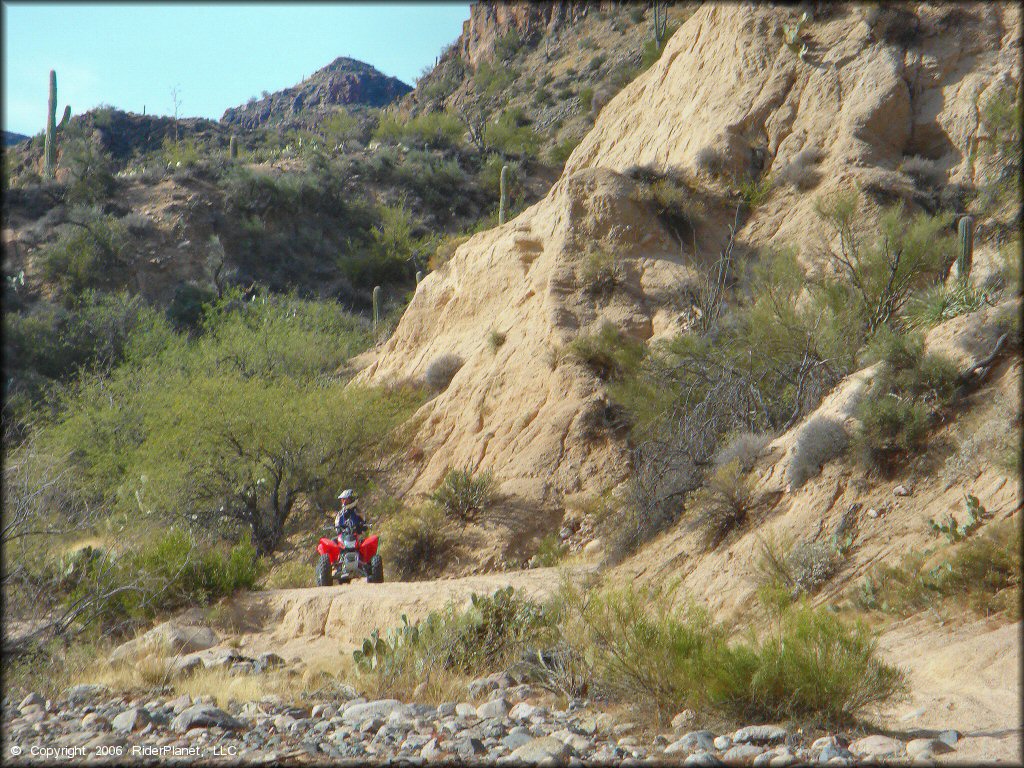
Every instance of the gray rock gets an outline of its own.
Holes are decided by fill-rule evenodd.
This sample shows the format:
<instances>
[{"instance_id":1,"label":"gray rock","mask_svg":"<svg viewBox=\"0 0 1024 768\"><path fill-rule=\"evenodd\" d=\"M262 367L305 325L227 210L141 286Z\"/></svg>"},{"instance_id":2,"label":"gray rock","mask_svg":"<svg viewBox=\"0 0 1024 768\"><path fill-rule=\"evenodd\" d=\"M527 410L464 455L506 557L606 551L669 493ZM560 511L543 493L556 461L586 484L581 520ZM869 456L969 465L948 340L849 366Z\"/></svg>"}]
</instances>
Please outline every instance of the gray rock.
<instances>
[{"instance_id":1,"label":"gray rock","mask_svg":"<svg viewBox=\"0 0 1024 768\"><path fill-rule=\"evenodd\" d=\"M828 743L818 756L818 762L822 764L827 763L831 760L838 758L845 760L852 760L856 757L847 749L834 743Z\"/></svg>"},{"instance_id":2,"label":"gray rock","mask_svg":"<svg viewBox=\"0 0 1024 768\"><path fill-rule=\"evenodd\" d=\"M486 754L488 750L481 740L474 738L457 739L454 744L454 751L464 760L470 760L475 757Z\"/></svg>"},{"instance_id":3,"label":"gray rock","mask_svg":"<svg viewBox=\"0 0 1024 768\"><path fill-rule=\"evenodd\" d=\"M514 705L508 713L508 717L513 720L522 721L530 719L533 716L542 712L542 708L533 705L523 701Z\"/></svg>"},{"instance_id":4,"label":"gray rock","mask_svg":"<svg viewBox=\"0 0 1024 768\"><path fill-rule=\"evenodd\" d=\"M723 761L730 765L750 765L754 759L766 750L762 747L754 744L744 743L740 743L733 746L725 752L722 756Z\"/></svg>"},{"instance_id":5,"label":"gray rock","mask_svg":"<svg viewBox=\"0 0 1024 768\"><path fill-rule=\"evenodd\" d=\"M800 758L791 753L787 752L772 757L768 764L769 764L770 768L785 768L788 766L796 764L800 762Z\"/></svg>"},{"instance_id":6,"label":"gray rock","mask_svg":"<svg viewBox=\"0 0 1024 768\"><path fill-rule=\"evenodd\" d=\"M258 655L255 660L256 666L262 671L276 668L284 666L285 660L277 654L272 652L266 652Z\"/></svg>"},{"instance_id":7,"label":"gray rock","mask_svg":"<svg viewBox=\"0 0 1024 768\"><path fill-rule=\"evenodd\" d=\"M19 706L19 710L24 710L31 706L38 706L43 707L45 703L43 697L34 692L27 695L21 702Z\"/></svg>"},{"instance_id":8,"label":"gray rock","mask_svg":"<svg viewBox=\"0 0 1024 768\"><path fill-rule=\"evenodd\" d=\"M166 649L171 653L185 654L211 648L219 642L216 634L207 626L185 626L169 621L155 627L140 637L118 646L109 656L110 663L114 664L128 661L136 656L142 650L155 647Z\"/></svg>"},{"instance_id":9,"label":"gray rock","mask_svg":"<svg viewBox=\"0 0 1024 768\"><path fill-rule=\"evenodd\" d=\"M110 691L108 686L101 684L79 684L71 687L64 691L61 697L73 706L76 706Z\"/></svg>"},{"instance_id":10,"label":"gray rock","mask_svg":"<svg viewBox=\"0 0 1024 768\"><path fill-rule=\"evenodd\" d=\"M889 758L901 755L904 751L904 745L900 740L882 735L873 735L856 740L850 744L849 749L854 755L881 758Z\"/></svg>"},{"instance_id":11,"label":"gray rock","mask_svg":"<svg viewBox=\"0 0 1024 768\"><path fill-rule=\"evenodd\" d=\"M731 737L726 735L722 735L715 738L713 743L715 750L724 751L731 747L733 742Z\"/></svg>"},{"instance_id":12,"label":"gray rock","mask_svg":"<svg viewBox=\"0 0 1024 768\"><path fill-rule=\"evenodd\" d=\"M509 713L510 709L508 704L504 698L500 698L486 702L476 709L476 716L481 719L503 718Z\"/></svg>"},{"instance_id":13,"label":"gray rock","mask_svg":"<svg viewBox=\"0 0 1024 768\"><path fill-rule=\"evenodd\" d=\"M456 704L448 702L437 705L437 717L442 718L449 717L454 715L456 711Z\"/></svg>"},{"instance_id":14,"label":"gray rock","mask_svg":"<svg viewBox=\"0 0 1024 768\"><path fill-rule=\"evenodd\" d=\"M245 725L217 707L207 704L196 704L182 711L171 722L171 729L180 733L186 732L193 728L205 728L214 726L229 729L245 729Z\"/></svg>"},{"instance_id":15,"label":"gray rock","mask_svg":"<svg viewBox=\"0 0 1024 768\"><path fill-rule=\"evenodd\" d=\"M400 706L400 702L394 699L383 699L379 700L347 706L342 713L342 719L345 724L354 726L374 717L378 717L383 721L396 707Z\"/></svg>"},{"instance_id":16,"label":"gray rock","mask_svg":"<svg viewBox=\"0 0 1024 768\"><path fill-rule=\"evenodd\" d=\"M470 717L476 717L477 709L471 703L461 702L455 706L455 712L456 716L465 718Z\"/></svg>"},{"instance_id":17,"label":"gray rock","mask_svg":"<svg viewBox=\"0 0 1024 768\"><path fill-rule=\"evenodd\" d=\"M767 744L780 742L785 740L787 733L786 729L779 726L769 725L759 725L757 726L750 726L737 730L732 737L733 742L739 744L747 743L758 744Z\"/></svg>"},{"instance_id":18,"label":"gray rock","mask_svg":"<svg viewBox=\"0 0 1024 768\"><path fill-rule=\"evenodd\" d=\"M699 752L689 755L683 762L683 766L722 766L726 764L711 752L704 752Z\"/></svg>"},{"instance_id":19,"label":"gray rock","mask_svg":"<svg viewBox=\"0 0 1024 768\"><path fill-rule=\"evenodd\" d=\"M950 747L955 747L962 735L957 730L947 730L938 734L937 739Z\"/></svg>"},{"instance_id":20,"label":"gray rock","mask_svg":"<svg viewBox=\"0 0 1024 768\"><path fill-rule=\"evenodd\" d=\"M148 711L144 708L135 707L127 710L114 717L111 724L115 730L125 732L133 732L141 730L151 723L152 719Z\"/></svg>"},{"instance_id":21,"label":"gray rock","mask_svg":"<svg viewBox=\"0 0 1024 768\"><path fill-rule=\"evenodd\" d=\"M688 752L705 751L711 751L714 749L715 735L710 731L704 730L687 732L683 737L666 747L665 753L672 754L682 751Z\"/></svg>"},{"instance_id":22,"label":"gray rock","mask_svg":"<svg viewBox=\"0 0 1024 768\"><path fill-rule=\"evenodd\" d=\"M533 739L512 751L511 757L521 762L529 764L537 764L548 761L552 761L556 763L566 761L571 755L570 748L557 739L551 736L546 736Z\"/></svg>"},{"instance_id":23,"label":"gray rock","mask_svg":"<svg viewBox=\"0 0 1024 768\"><path fill-rule=\"evenodd\" d=\"M87 730L101 731L110 730L111 726L107 720L95 712L85 714L81 721L81 726L83 730Z\"/></svg>"},{"instance_id":24,"label":"gray rock","mask_svg":"<svg viewBox=\"0 0 1024 768\"><path fill-rule=\"evenodd\" d=\"M932 738L922 738L912 740L906 744L906 749L907 755L912 758L927 752L933 755L948 753L954 751L953 747L940 739Z\"/></svg>"},{"instance_id":25,"label":"gray rock","mask_svg":"<svg viewBox=\"0 0 1024 768\"><path fill-rule=\"evenodd\" d=\"M420 757L426 760L435 760L445 753L439 746L438 742L435 738L431 738L423 747L420 752Z\"/></svg>"}]
</instances>

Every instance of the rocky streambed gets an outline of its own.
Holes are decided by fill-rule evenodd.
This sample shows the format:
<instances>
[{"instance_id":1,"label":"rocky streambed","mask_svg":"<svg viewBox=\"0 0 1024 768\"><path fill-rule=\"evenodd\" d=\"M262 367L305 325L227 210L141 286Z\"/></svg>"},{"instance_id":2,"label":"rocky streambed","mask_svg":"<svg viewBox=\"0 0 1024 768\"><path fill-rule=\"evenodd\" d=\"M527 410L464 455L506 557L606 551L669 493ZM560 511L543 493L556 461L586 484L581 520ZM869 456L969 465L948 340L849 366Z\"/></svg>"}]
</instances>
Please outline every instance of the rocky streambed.
<instances>
[{"instance_id":1,"label":"rocky streambed","mask_svg":"<svg viewBox=\"0 0 1024 768\"><path fill-rule=\"evenodd\" d=\"M784 766L802 764L850 765L863 762L932 763L939 754L954 757L959 735L953 730L905 742L882 734L853 737L837 733L816 737L773 725L755 725L724 733L693 729L694 713L679 713L668 732L643 736L640 727L596 710L589 701L574 700L563 710L542 705L542 692L527 684L517 685L504 674L472 682L470 690L479 700L427 705L388 699L368 701L350 689L321 703L298 706L275 697L218 707L212 697L163 694L158 689L146 695L122 696L101 685L77 685L52 702L37 694L2 702L5 764L108 763L229 763L420 764L440 762L511 764L648 764Z\"/></svg>"}]
</instances>

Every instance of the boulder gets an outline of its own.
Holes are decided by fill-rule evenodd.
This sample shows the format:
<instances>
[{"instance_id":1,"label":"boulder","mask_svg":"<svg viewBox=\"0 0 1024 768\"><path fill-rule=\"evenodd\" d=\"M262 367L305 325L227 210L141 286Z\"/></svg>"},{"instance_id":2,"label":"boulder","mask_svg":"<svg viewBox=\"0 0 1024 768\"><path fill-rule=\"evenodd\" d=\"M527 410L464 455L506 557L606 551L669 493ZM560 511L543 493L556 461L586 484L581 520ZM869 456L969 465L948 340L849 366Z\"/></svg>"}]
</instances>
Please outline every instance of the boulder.
<instances>
[{"instance_id":1,"label":"boulder","mask_svg":"<svg viewBox=\"0 0 1024 768\"><path fill-rule=\"evenodd\" d=\"M925 753L929 753L932 755L938 755L954 751L953 747L949 746L946 742L936 738L920 738L909 741L906 746L906 752L909 757L914 758Z\"/></svg>"},{"instance_id":2,"label":"boulder","mask_svg":"<svg viewBox=\"0 0 1024 768\"><path fill-rule=\"evenodd\" d=\"M476 709L476 716L482 720L494 718L502 719L509 713L510 709L504 698L499 698L494 700L486 702Z\"/></svg>"},{"instance_id":3,"label":"boulder","mask_svg":"<svg viewBox=\"0 0 1024 768\"><path fill-rule=\"evenodd\" d=\"M196 704L184 710L173 719L170 726L173 731L183 734L193 728L221 727L227 729L246 729L245 725L217 707L207 704Z\"/></svg>"},{"instance_id":4,"label":"boulder","mask_svg":"<svg viewBox=\"0 0 1024 768\"><path fill-rule=\"evenodd\" d=\"M854 755L881 758L890 758L900 756L904 751L904 744L900 740L882 735L873 735L856 740L850 744L849 749Z\"/></svg>"},{"instance_id":5,"label":"boulder","mask_svg":"<svg viewBox=\"0 0 1024 768\"><path fill-rule=\"evenodd\" d=\"M756 726L750 726L737 730L732 737L733 742L737 744L749 743L756 744L767 744L780 742L785 740L787 733L786 729L779 726L771 725L758 725Z\"/></svg>"},{"instance_id":6,"label":"boulder","mask_svg":"<svg viewBox=\"0 0 1024 768\"><path fill-rule=\"evenodd\" d=\"M134 732L143 729L153 721L148 711L144 708L138 707L134 707L118 714L111 722L113 729L122 732Z\"/></svg>"},{"instance_id":7,"label":"boulder","mask_svg":"<svg viewBox=\"0 0 1024 768\"><path fill-rule=\"evenodd\" d=\"M722 760L728 765L738 765L743 766L750 765L756 757L762 754L766 750L762 747L754 744L744 743L739 743L728 749L722 756Z\"/></svg>"},{"instance_id":8,"label":"boulder","mask_svg":"<svg viewBox=\"0 0 1024 768\"><path fill-rule=\"evenodd\" d=\"M683 737L666 747L665 754L673 754L677 752L713 751L715 737L712 731L702 730L688 732Z\"/></svg>"},{"instance_id":9,"label":"boulder","mask_svg":"<svg viewBox=\"0 0 1024 768\"><path fill-rule=\"evenodd\" d=\"M522 763L531 764L551 763L555 764L567 761L571 754L570 748L556 738L548 736L533 739L517 748L511 754L512 758Z\"/></svg>"},{"instance_id":10,"label":"boulder","mask_svg":"<svg viewBox=\"0 0 1024 768\"><path fill-rule=\"evenodd\" d=\"M378 718L383 722L401 702L394 699L384 699L348 706L342 714L342 719L345 724L351 726L357 726L370 719Z\"/></svg>"}]
</instances>

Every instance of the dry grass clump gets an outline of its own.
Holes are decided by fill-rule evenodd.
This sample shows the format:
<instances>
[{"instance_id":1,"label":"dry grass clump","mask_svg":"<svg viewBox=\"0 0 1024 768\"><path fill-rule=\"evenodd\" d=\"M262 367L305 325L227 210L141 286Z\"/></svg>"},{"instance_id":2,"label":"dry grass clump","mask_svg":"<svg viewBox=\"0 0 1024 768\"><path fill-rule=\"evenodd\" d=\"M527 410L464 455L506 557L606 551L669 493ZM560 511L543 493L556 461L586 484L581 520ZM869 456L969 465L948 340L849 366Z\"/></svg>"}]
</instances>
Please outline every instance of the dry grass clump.
<instances>
[{"instance_id":1,"label":"dry grass clump","mask_svg":"<svg viewBox=\"0 0 1024 768\"><path fill-rule=\"evenodd\" d=\"M741 431L732 436L714 455L714 465L719 468L724 466L734 461L738 461L743 472L749 472L763 452L770 439L768 435L755 433L748 431Z\"/></svg>"},{"instance_id":2,"label":"dry grass clump","mask_svg":"<svg viewBox=\"0 0 1024 768\"><path fill-rule=\"evenodd\" d=\"M737 459L713 471L705 485L690 496L687 507L696 510L694 525L702 531L705 545L708 550L713 550L727 537L730 532L744 525L753 506L752 499L752 485L745 476L739 460Z\"/></svg>"},{"instance_id":3,"label":"dry grass clump","mask_svg":"<svg viewBox=\"0 0 1024 768\"><path fill-rule=\"evenodd\" d=\"M593 295L604 295L612 293L618 285L622 282L624 277L622 269L613 253L602 249L598 249L589 252L584 259L580 269L580 283L584 290Z\"/></svg>"},{"instance_id":4,"label":"dry grass clump","mask_svg":"<svg viewBox=\"0 0 1024 768\"><path fill-rule=\"evenodd\" d=\"M424 379L427 386L436 392L444 391L464 364L463 359L456 354L446 353L435 358L428 366L424 375Z\"/></svg>"},{"instance_id":5,"label":"dry grass clump","mask_svg":"<svg viewBox=\"0 0 1024 768\"><path fill-rule=\"evenodd\" d=\"M899 169L912 178L919 187L938 187L946 181L946 175L937 161L919 156L913 156L903 160Z\"/></svg>"},{"instance_id":6,"label":"dry grass clump","mask_svg":"<svg viewBox=\"0 0 1024 768\"><path fill-rule=\"evenodd\" d=\"M773 177L773 182L776 186L787 185L799 190L805 190L813 188L820 180L820 176L814 166L819 162L824 153L816 146L811 145L797 152Z\"/></svg>"},{"instance_id":7,"label":"dry grass clump","mask_svg":"<svg viewBox=\"0 0 1024 768\"><path fill-rule=\"evenodd\" d=\"M794 599L803 594L812 595L819 591L836 573L842 562L842 555L834 543L808 540L801 541L792 546L786 546L771 539L761 541L761 550L757 563L757 568L762 586L784 589Z\"/></svg>"},{"instance_id":8,"label":"dry grass clump","mask_svg":"<svg viewBox=\"0 0 1024 768\"><path fill-rule=\"evenodd\" d=\"M801 487L809 478L817 474L823 464L839 456L846 448L849 438L842 423L832 418L817 416L810 420L801 430L793 447L789 464L786 471L786 479L794 490Z\"/></svg>"},{"instance_id":9,"label":"dry grass clump","mask_svg":"<svg viewBox=\"0 0 1024 768\"><path fill-rule=\"evenodd\" d=\"M722 151L709 146L706 146L699 150L694 157L694 162L697 170L712 176L719 176L724 173L726 166L726 159L725 155Z\"/></svg>"}]
</instances>

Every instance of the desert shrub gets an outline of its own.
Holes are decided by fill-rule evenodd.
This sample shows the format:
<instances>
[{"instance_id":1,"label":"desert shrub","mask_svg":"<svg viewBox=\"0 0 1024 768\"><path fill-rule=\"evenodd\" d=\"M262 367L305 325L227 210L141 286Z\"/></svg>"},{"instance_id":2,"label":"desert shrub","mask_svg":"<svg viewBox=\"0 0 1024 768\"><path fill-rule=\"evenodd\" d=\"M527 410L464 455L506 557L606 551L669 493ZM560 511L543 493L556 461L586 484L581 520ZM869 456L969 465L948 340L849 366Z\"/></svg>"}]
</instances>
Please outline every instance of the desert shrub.
<instances>
[{"instance_id":1,"label":"desert shrub","mask_svg":"<svg viewBox=\"0 0 1024 768\"><path fill-rule=\"evenodd\" d=\"M518 76L518 72L514 67L493 63L485 58L477 64L473 77L474 88L477 94L483 96L489 96L509 90Z\"/></svg>"},{"instance_id":2,"label":"desert shrub","mask_svg":"<svg viewBox=\"0 0 1024 768\"><path fill-rule=\"evenodd\" d=\"M899 206L886 209L881 216L878 234L873 237L861 230L859 223L860 198L856 192L837 194L828 199L819 199L816 204L817 213L839 239L839 250L831 248L825 253L841 278L830 287L831 305L851 307L860 330L855 338L857 347L881 325L896 322L913 292L935 282L946 274L957 253L956 239L949 230L950 218L919 213L911 217Z\"/></svg>"},{"instance_id":3,"label":"desert shrub","mask_svg":"<svg viewBox=\"0 0 1024 768\"><path fill-rule=\"evenodd\" d=\"M787 482L795 489L800 488L807 480L818 472L823 464L837 457L846 449L849 439L843 424L838 420L825 417L814 417L802 428L793 447L786 473Z\"/></svg>"},{"instance_id":4,"label":"desert shrub","mask_svg":"<svg viewBox=\"0 0 1024 768\"><path fill-rule=\"evenodd\" d=\"M602 249L597 249L589 252L584 259L580 272L580 282L585 291L594 295L603 295L613 292L622 281L623 277L622 270L614 254L610 251Z\"/></svg>"},{"instance_id":5,"label":"desert shrub","mask_svg":"<svg viewBox=\"0 0 1024 768\"><path fill-rule=\"evenodd\" d=\"M900 165L900 169L914 180L917 185L927 188L937 187L945 182L946 175L937 161L919 156L913 156L904 160Z\"/></svg>"},{"instance_id":6,"label":"desert shrub","mask_svg":"<svg viewBox=\"0 0 1024 768\"><path fill-rule=\"evenodd\" d=\"M569 137L551 146L548 152L547 159L551 164L559 166L564 166L572 152L579 144L582 139L575 137Z\"/></svg>"},{"instance_id":7,"label":"desert shrub","mask_svg":"<svg viewBox=\"0 0 1024 768\"><path fill-rule=\"evenodd\" d=\"M565 556L567 552L567 548L561 541L556 531L542 538L533 557L533 560L537 567L552 567L557 565Z\"/></svg>"},{"instance_id":8,"label":"desert shrub","mask_svg":"<svg viewBox=\"0 0 1024 768\"><path fill-rule=\"evenodd\" d=\"M436 111L422 114L403 122L398 116L388 114L381 118L373 135L374 139L383 142L395 143L402 142L414 147L441 149L451 149L459 145L465 132L465 127L457 117L446 112Z\"/></svg>"},{"instance_id":9,"label":"desert shrub","mask_svg":"<svg viewBox=\"0 0 1024 768\"><path fill-rule=\"evenodd\" d=\"M1016 89L1007 84L987 99L981 108L981 118L989 133L989 139L981 146L981 154L991 168L994 177L982 187L982 203L984 208L990 210L995 206L1018 201L1020 193L1022 168L1021 124L1024 113L1024 104L1019 84Z\"/></svg>"},{"instance_id":10,"label":"desert shrub","mask_svg":"<svg viewBox=\"0 0 1024 768\"><path fill-rule=\"evenodd\" d=\"M594 89L588 85L579 89L578 96L582 108L586 112L590 111L593 103Z\"/></svg>"},{"instance_id":11,"label":"desert shrub","mask_svg":"<svg viewBox=\"0 0 1024 768\"><path fill-rule=\"evenodd\" d=\"M952 401L956 393L959 372L952 361L936 353L924 354L922 338L914 335L902 336L883 329L873 340L868 350L867 360L880 360L881 367L871 386L857 407L857 415L861 423L854 440L858 455L864 463L886 468L897 455L916 452L921 446L934 416Z\"/></svg>"},{"instance_id":12,"label":"desert shrub","mask_svg":"<svg viewBox=\"0 0 1024 768\"><path fill-rule=\"evenodd\" d=\"M314 566L305 560L289 559L267 573L262 586L267 589L291 589L309 587L314 585Z\"/></svg>"},{"instance_id":13,"label":"desert shrub","mask_svg":"<svg viewBox=\"0 0 1024 768\"><path fill-rule=\"evenodd\" d=\"M725 716L770 720L797 717L832 724L847 722L865 709L901 696L905 688L903 674L879 660L875 639L864 625L846 623L826 608L814 608L804 603L779 610L761 640L751 634L730 644L727 629L688 601L679 607L671 589L650 588L643 590L632 588L595 590L564 584L561 593L561 633L591 660L594 686L612 697L651 709L662 722L683 708L708 709Z\"/></svg>"},{"instance_id":14,"label":"desert shrub","mask_svg":"<svg viewBox=\"0 0 1024 768\"><path fill-rule=\"evenodd\" d=\"M774 175L772 180L775 185L787 185L799 190L808 190L817 184L819 176L814 167L824 154L818 147L811 145L800 150Z\"/></svg>"},{"instance_id":15,"label":"desert shrub","mask_svg":"<svg viewBox=\"0 0 1024 768\"><path fill-rule=\"evenodd\" d=\"M697 152L694 158L695 165L698 170L713 176L718 176L724 173L726 166L726 158L722 152L710 146L705 146Z\"/></svg>"},{"instance_id":16,"label":"desert shrub","mask_svg":"<svg viewBox=\"0 0 1024 768\"><path fill-rule=\"evenodd\" d=\"M393 695L403 693L408 696L417 685L442 675L479 676L507 666L532 648L549 646L556 633L555 624L556 616L541 604L515 592L511 586L487 595L472 594L468 605L450 602L443 609L431 612L424 620L416 623L414 632L403 628L388 634L393 638L400 634L406 641L389 643L382 663L363 667L375 674L382 691Z\"/></svg>"},{"instance_id":17,"label":"desert shrub","mask_svg":"<svg viewBox=\"0 0 1024 768\"><path fill-rule=\"evenodd\" d=\"M506 334L495 330L491 330L487 340L488 346L492 353L496 353L499 348L504 345L506 338Z\"/></svg>"},{"instance_id":18,"label":"desert shrub","mask_svg":"<svg viewBox=\"0 0 1024 768\"><path fill-rule=\"evenodd\" d=\"M510 109L503 112L496 120L488 122L483 131L483 140L486 147L499 153L504 156L535 157L537 153L539 142L538 136L521 110L517 109Z\"/></svg>"},{"instance_id":19,"label":"desert shrub","mask_svg":"<svg viewBox=\"0 0 1024 768\"><path fill-rule=\"evenodd\" d=\"M485 472L475 475L468 469L450 469L438 487L429 497L443 509L446 515L461 521L472 521L492 503L495 497L495 483L491 472Z\"/></svg>"},{"instance_id":20,"label":"desert shrub","mask_svg":"<svg viewBox=\"0 0 1024 768\"><path fill-rule=\"evenodd\" d=\"M440 268L449 261L457 248L469 239L469 235L459 235L455 236L449 235L440 239L433 253L430 257L428 264L429 269L433 271Z\"/></svg>"},{"instance_id":21,"label":"desert shrub","mask_svg":"<svg viewBox=\"0 0 1024 768\"><path fill-rule=\"evenodd\" d=\"M739 461L734 461L714 470L703 487L693 493L687 500L687 508L694 510L694 524L702 533L707 550L714 549L734 530L744 525L753 506L753 491L750 481L745 477Z\"/></svg>"},{"instance_id":22,"label":"desert shrub","mask_svg":"<svg viewBox=\"0 0 1024 768\"><path fill-rule=\"evenodd\" d=\"M461 357L452 353L445 353L435 358L428 366L424 375L425 384L431 389L438 392L445 390L464 363Z\"/></svg>"},{"instance_id":23,"label":"desert shrub","mask_svg":"<svg viewBox=\"0 0 1024 768\"><path fill-rule=\"evenodd\" d=\"M770 439L768 435L755 433L748 431L740 431L735 434L716 451L714 457L714 466L718 468L723 467L735 461L739 462L739 465L744 472L749 472L753 467L767 445Z\"/></svg>"},{"instance_id":24,"label":"desert shrub","mask_svg":"<svg viewBox=\"0 0 1024 768\"><path fill-rule=\"evenodd\" d=\"M770 196L775 182L771 176L763 176L758 178L751 177L743 180L738 185L741 198L748 209L753 210L764 204Z\"/></svg>"},{"instance_id":25,"label":"desert shrub","mask_svg":"<svg viewBox=\"0 0 1024 768\"><path fill-rule=\"evenodd\" d=\"M797 542L787 551L781 561L782 567L775 571L794 596L804 593L812 595L831 579L841 565L841 555L832 542L806 541Z\"/></svg>"},{"instance_id":26,"label":"desert shrub","mask_svg":"<svg viewBox=\"0 0 1024 768\"><path fill-rule=\"evenodd\" d=\"M924 329L960 315L972 313L980 309L984 305L985 293L968 281L958 281L949 287L942 284L937 284L916 295L909 300L905 313L907 324L913 329Z\"/></svg>"},{"instance_id":27,"label":"desert shrub","mask_svg":"<svg viewBox=\"0 0 1024 768\"><path fill-rule=\"evenodd\" d=\"M393 576L403 580L409 580L436 570L444 561L453 541L447 529L444 515L439 508L430 503L411 509L404 509L391 515L380 531L382 546L382 557L386 559L388 569Z\"/></svg>"},{"instance_id":28,"label":"desert shrub","mask_svg":"<svg viewBox=\"0 0 1024 768\"><path fill-rule=\"evenodd\" d=\"M90 288L110 290L126 281L128 250L130 240L126 226L117 217L105 216L95 209L79 209L69 217L70 222L55 244L46 249L42 257L42 269L45 279L59 285L69 295L79 294Z\"/></svg>"},{"instance_id":29,"label":"desert shrub","mask_svg":"<svg viewBox=\"0 0 1024 768\"><path fill-rule=\"evenodd\" d=\"M605 321L595 334L581 334L569 344L568 351L575 358L589 366L603 379L616 379L636 370L644 355L644 345L627 337L612 323Z\"/></svg>"},{"instance_id":30,"label":"desert shrub","mask_svg":"<svg viewBox=\"0 0 1024 768\"><path fill-rule=\"evenodd\" d=\"M113 160L90 140L78 139L65 143L61 164L68 169L69 178L66 196L69 202L91 205L101 204L110 199L116 189L117 184L114 174Z\"/></svg>"},{"instance_id":31,"label":"desert shrub","mask_svg":"<svg viewBox=\"0 0 1024 768\"><path fill-rule=\"evenodd\" d=\"M864 610L875 610L907 616L934 605L940 601L966 606L981 616L1002 614L1012 621L1019 620L1021 579L1019 560L1021 529L1014 519L990 525L982 534L963 541L932 567L925 568L928 552L909 553L899 565L875 565L852 595L853 603Z\"/></svg>"},{"instance_id":32,"label":"desert shrub","mask_svg":"<svg viewBox=\"0 0 1024 768\"><path fill-rule=\"evenodd\" d=\"M696 227L706 215L706 206L697 194L682 177L662 174L646 168L639 167L630 169L629 173L637 182L636 199L651 206L652 210L666 226L677 238L689 240Z\"/></svg>"}]
</instances>

